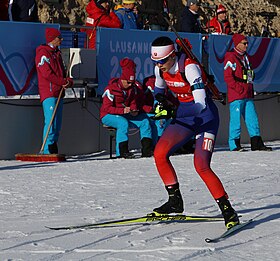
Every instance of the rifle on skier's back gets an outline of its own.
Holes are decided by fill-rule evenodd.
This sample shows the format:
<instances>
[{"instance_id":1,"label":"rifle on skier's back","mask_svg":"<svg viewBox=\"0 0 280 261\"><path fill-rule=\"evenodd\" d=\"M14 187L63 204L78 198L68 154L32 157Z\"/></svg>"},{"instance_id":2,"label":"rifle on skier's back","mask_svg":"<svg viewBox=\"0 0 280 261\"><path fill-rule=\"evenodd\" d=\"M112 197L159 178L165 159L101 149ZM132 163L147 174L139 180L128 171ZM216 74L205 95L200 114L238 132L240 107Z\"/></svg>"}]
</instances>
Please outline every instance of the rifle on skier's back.
<instances>
[{"instance_id":1,"label":"rifle on skier's back","mask_svg":"<svg viewBox=\"0 0 280 261\"><path fill-rule=\"evenodd\" d=\"M165 19L166 21L169 25L172 30L176 35L177 39L176 38L176 43L182 48L183 52L185 52L187 56L193 60L200 65L200 66L207 77L207 87L211 92L213 96L213 99L217 100L223 104L224 106L226 103L226 102L222 94L223 93L220 93L214 82L214 77L208 74L204 67L199 61L193 53L188 45L180 36L174 27L168 19Z\"/></svg>"}]
</instances>

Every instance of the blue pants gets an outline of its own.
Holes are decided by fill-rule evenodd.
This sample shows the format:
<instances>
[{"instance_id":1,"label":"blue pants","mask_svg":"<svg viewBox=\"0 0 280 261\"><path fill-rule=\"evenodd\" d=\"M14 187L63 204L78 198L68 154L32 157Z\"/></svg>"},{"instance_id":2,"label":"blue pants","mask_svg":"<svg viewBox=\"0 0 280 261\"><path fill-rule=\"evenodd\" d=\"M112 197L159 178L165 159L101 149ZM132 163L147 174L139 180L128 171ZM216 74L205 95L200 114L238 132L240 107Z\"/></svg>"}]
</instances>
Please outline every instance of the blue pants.
<instances>
[{"instance_id":1,"label":"blue pants","mask_svg":"<svg viewBox=\"0 0 280 261\"><path fill-rule=\"evenodd\" d=\"M230 108L229 106L230 111L229 134L229 146L230 150L234 150L236 148L235 139L240 139L241 129L241 116L242 116L244 120L250 137L259 136L260 136L260 130L259 125L258 118L253 100L251 99L245 99L243 100L236 100L230 103Z\"/></svg>"},{"instance_id":2,"label":"blue pants","mask_svg":"<svg viewBox=\"0 0 280 261\"><path fill-rule=\"evenodd\" d=\"M52 144L58 141L59 134L61 129L62 121L63 101L61 99L57 108L56 113L51 126L50 129L43 151L44 154L50 154L48 147L48 145ZM43 142L44 140L47 132L53 113L55 107L58 99L54 97L50 97L50 98L45 99L42 104L43 107L44 117Z\"/></svg>"},{"instance_id":3,"label":"blue pants","mask_svg":"<svg viewBox=\"0 0 280 261\"><path fill-rule=\"evenodd\" d=\"M108 126L110 126L116 128L116 157L120 156L119 147L119 143L126 141L128 141L128 136L129 128L138 128L140 131L140 137L141 139L146 138L152 138L152 133L150 124L149 119L145 113L140 113L139 115L135 116L131 116L130 114L118 115L108 114L101 119L102 123Z\"/></svg>"}]
</instances>

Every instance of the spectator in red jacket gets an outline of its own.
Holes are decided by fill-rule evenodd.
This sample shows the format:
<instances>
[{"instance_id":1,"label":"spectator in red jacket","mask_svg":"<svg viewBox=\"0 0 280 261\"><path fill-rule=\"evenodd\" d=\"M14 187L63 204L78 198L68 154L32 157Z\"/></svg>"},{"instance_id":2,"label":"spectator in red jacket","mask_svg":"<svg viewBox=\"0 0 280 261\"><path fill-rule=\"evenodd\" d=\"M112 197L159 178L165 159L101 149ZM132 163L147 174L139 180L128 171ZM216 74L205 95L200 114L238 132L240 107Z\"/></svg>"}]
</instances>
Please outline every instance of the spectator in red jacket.
<instances>
[{"instance_id":1,"label":"spectator in red jacket","mask_svg":"<svg viewBox=\"0 0 280 261\"><path fill-rule=\"evenodd\" d=\"M62 89L63 88L67 88L72 86L73 82L71 79L66 77L66 73L61 54L61 51L57 48L61 45L62 39L61 34L59 30L52 28L46 28L46 44L37 47L35 60L38 77L38 84L41 104L42 103L45 121L44 120L43 140L44 140L48 130L55 106L59 102L56 113L51 126L43 151L44 154L57 154L58 150L57 143L61 127L63 104L63 99L57 100Z\"/></svg>"},{"instance_id":2,"label":"spectator in red jacket","mask_svg":"<svg viewBox=\"0 0 280 261\"><path fill-rule=\"evenodd\" d=\"M113 10L110 10L109 5L109 0L94 0L90 1L86 8L86 13L87 11L88 16L86 20L86 26L90 26L94 28L92 29L87 29L86 31L89 41L89 48L96 49L96 27L119 28L122 26L120 21L116 14L115 14Z\"/></svg>"},{"instance_id":3,"label":"spectator in red jacket","mask_svg":"<svg viewBox=\"0 0 280 261\"><path fill-rule=\"evenodd\" d=\"M227 18L227 12L226 8L222 5L220 4L217 9L216 16L210 20L210 21L207 27L209 27L210 31L215 34L224 34L229 35L227 34L232 34L231 30L231 26L230 23Z\"/></svg>"},{"instance_id":4,"label":"spectator in red jacket","mask_svg":"<svg viewBox=\"0 0 280 261\"><path fill-rule=\"evenodd\" d=\"M265 146L260 135L260 130L257 113L255 107L253 99L254 97L253 83L254 79L254 73L247 54L248 40L244 35L238 34L234 34L232 38L234 45L233 51L227 52L224 61L224 79L227 85L227 93L230 112L229 135L229 146L231 151L244 151L240 144L241 124L241 116L243 117L247 127L247 129L251 139L251 150L257 150L272 151L270 147Z\"/></svg>"},{"instance_id":5,"label":"spectator in red jacket","mask_svg":"<svg viewBox=\"0 0 280 261\"><path fill-rule=\"evenodd\" d=\"M135 80L136 65L133 61L127 58L125 58L120 61L120 65L122 69L122 73L120 77L111 79L108 86L106 87L102 96L103 102L100 111L100 117L103 124L111 127L116 128L116 156L122 158L134 158L134 154L128 151L128 132L130 127L138 128L140 132L141 143L142 147L142 157L150 157L153 155L152 136L149 119L145 113L141 112L137 102Z\"/></svg>"}]
</instances>

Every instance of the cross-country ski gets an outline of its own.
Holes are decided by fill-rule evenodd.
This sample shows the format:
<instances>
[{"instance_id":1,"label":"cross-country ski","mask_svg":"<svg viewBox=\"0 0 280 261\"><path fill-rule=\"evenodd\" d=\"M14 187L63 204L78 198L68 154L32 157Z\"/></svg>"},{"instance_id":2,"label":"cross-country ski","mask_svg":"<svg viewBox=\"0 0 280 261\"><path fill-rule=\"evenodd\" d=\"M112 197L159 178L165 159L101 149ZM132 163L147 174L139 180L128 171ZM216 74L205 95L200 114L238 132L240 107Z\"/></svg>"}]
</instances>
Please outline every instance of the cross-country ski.
<instances>
[{"instance_id":1,"label":"cross-country ski","mask_svg":"<svg viewBox=\"0 0 280 261\"><path fill-rule=\"evenodd\" d=\"M94 228L103 227L125 225L137 224L141 223L164 222L210 222L221 221L225 220L221 217L217 216L198 216L176 215L160 215L162 216L152 214L148 214L148 215L141 217L131 218L127 218L121 219L102 222L92 223L80 225L65 226L59 227L52 227L46 226L46 228L48 228L52 230L63 230L84 229L90 229Z\"/></svg>"},{"instance_id":2,"label":"cross-country ski","mask_svg":"<svg viewBox=\"0 0 280 261\"><path fill-rule=\"evenodd\" d=\"M240 224L236 225L233 227L229 229L225 232L219 236L214 238L207 238L204 240L208 243L213 243L217 242L238 232L248 225L253 222L253 219L249 219L251 220L241 222Z\"/></svg>"}]
</instances>

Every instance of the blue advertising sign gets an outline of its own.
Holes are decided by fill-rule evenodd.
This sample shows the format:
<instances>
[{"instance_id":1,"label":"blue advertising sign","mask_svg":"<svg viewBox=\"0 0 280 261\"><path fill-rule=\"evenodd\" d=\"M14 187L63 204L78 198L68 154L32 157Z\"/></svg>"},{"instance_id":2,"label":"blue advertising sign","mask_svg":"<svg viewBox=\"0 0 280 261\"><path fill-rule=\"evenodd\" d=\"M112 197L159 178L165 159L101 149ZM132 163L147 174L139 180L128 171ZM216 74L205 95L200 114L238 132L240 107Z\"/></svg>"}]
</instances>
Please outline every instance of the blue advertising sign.
<instances>
[{"instance_id":1,"label":"blue advertising sign","mask_svg":"<svg viewBox=\"0 0 280 261\"><path fill-rule=\"evenodd\" d=\"M151 44L156 37L167 36L175 41L176 37L174 33L161 31L129 30L102 28L98 28L97 35L97 70L99 87L98 88L98 94L101 94L111 78L120 76L121 70L119 63L121 59L127 57L133 60L136 64L136 79L142 82L144 78L153 74L154 74L154 65L150 58L151 54L150 55ZM193 51L197 58L201 61L201 55L202 51L201 44L201 34L193 34L181 33L181 37L187 37L191 43Z\"/></svg>"},{"instance_id":2,"label":"blue advertising sign","mask_svg":"<svg viewBox=\"0 0 280 261\"><path fill-rule=\"evenodd\" d=\"M249 43L247 53L248 51L248 56L255 74L254 85L254 90L257 92L277 92L280 90L279 86L280 80L280 43L279 39L266 38L254 37L248 37L248 41ZM223 70L224 72L224 57L227 51L231 50L233 48L233 44L230 36L214 35L210 35L208 39L209 55L209 62L210 74L213 74L215 76L216 84L220 91L226 93L226 84L224 81Z\"/></svg>"},{"instance_id":3,"label":"blue advertising sign","mask_svg":"<svg viewBox=\"0 0 280 261\"><path fill-rule=\"evenodd\" d=\"M41 44L45 43L45 28L50 27L59 28L60 25L35 23L11 22L0 21L0 36L1 34L0 43L0 95L5 96L9 96L25 94L27 95L38 94L36 69L35 64L35 49Z\"/></svg>"},{"instance_id":4,"label":"blue advertising sign","mask_svg":"<svg viewBox=\"0 0 280 261\"><path fill-rule=\"evenodd\" d=\"M35 57L35 50L40 44L45 43L45 28L50 27L59 28L59 24L49 24L16 22L0 21L0 95L5 96L38 94L36 68L34 63ZM152 41L160 36L167 36L174 40L177 36L171 32L160 31L130 30L103 28L97 28L97 54L98 94L101 94L111 78L120 76L121 70L119 63L124 57L128 57L134 60L137 66L136 76L138 81L142 82L144 78L154 73L154 65L150 58L150 49ZM255 73L254 87L256 92L280 92L280 39L274 38L269 38L249 37L248 55ZM232 48L232 43L231 36L215 35L209 35L208 40L204 40L201 34L180 33L181 38L188 38L192 45L193 52L200 61L202 60L202 46L209 55L208 60L208 64L209 72L215 76L217 86L221 92L226 92L226 85L223 78L223 65L225 53Z\"/></svg>"}]
</instances>

